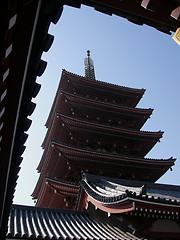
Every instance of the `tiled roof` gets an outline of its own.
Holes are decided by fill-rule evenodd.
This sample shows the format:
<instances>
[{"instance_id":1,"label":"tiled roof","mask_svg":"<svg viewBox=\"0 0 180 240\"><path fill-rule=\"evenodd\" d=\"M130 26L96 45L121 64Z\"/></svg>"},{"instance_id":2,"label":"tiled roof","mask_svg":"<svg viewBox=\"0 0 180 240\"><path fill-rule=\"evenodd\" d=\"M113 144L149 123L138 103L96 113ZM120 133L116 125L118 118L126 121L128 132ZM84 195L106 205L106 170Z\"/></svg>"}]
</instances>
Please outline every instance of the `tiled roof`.
<instances>
[{"instance_id":1,"label":"tiled roof","mask_svg":"<svg viewBox=\"0 0 180 240\"><path fill-rule=\"evenodd\" d=\"M116 84L111 83L102 81L100 80L94 80L90 82L93 83L93 81L96 85L98 83L103 85L106 86L114 88L118 88L122 90L127 91L138 93L141 95L143 95L146 90L142 88L142 89L133 88L129 87L123 86ZM85 77L71 72L70 72L64 69L63 70L62 74L65 73L77 78L82 78L80 79L88 81L90 80Z\"/></svg>"},{"instance_id":2,"label":"tiled roof","mask_svg":"<svg viewBox=\"0 0 180 240\"><path fill-rule=\"evenodd\" d=\"M180 186L153 183L140 181L137 181L104 177L88 174L83 174L83 180L81 181L81 185L88 194L93 198L99 202L104 203L117 203L123 199L130 197L136 199L138 199L160 203L164 203L172 205L180 205Z\"/></svg>"},{"instance_id":3,"label":"tiled roof","mask_svg":"<svg viewBox=\"0 0 180 240\"><path fill-rule=\"evenodd\" d=\"M77 100L90 102L94 104L102 104L103 106L110 107L114 109L115 108L120 109L126 111L141 113L142 112L144 114L152 114L153 109L149 108L150 109L135 107L131 107L117 104L117 103L110 102L106 102L102 100L98 99L94 99L83 95L77 95L73 94L69 91L65 90L61 88L60 89L60 90L62 93L70 98L70 100L73 99L77 99Z\"/></svg>"},{"instance_id":4,"label":"tiled roof","mask_svg":"<svg viewBox=\"0 0 180 240\"><path fill-rule=\"evenodd\" d=\"M15 237L19 239L97 239L103 239L136 240L140 239L132 234L132 231L128 228L123 226L119 220L106 217L101 218L97 215L95 216L91 215L86 212L69 211L63 210L43 208L32 207L16 205L13 205L10 214L8 230L7 235L7 239Z\"/></svg>"},{"instance_id":5,"label":"tiled roof","mask_svg":"<svg viewBox=\"0 0 180 240\"><path fill-rule=\"evenodd\" d=\"M112 126L107 124L101 123L96 123L90 120L87 120L81 119L77 117L72 117L59 111L57 111L57 113L63 120L63 122L69 124L69 123L72 125L81 125L88 124L90 128L90 126L95 127L100 129L102 128L106 128L106 131L110 130L123 133L131 134L131 135L135 134L141 136L146 136L157 137L158 139L161 138L164 132L162 131L152 132L154 131L146 131L130 129L120 127Z\"/></svg>"},{"instance_id":6,"label":"tiled roof","mask_svg":"<svg viewBox=\"0 0 180 240\"><path fill-rule=\"evenodd\" d=\"M68 154L74 157L79 156L79 154L81 154L81 158L86 157L86 159L88 155L91 156L91 162L92 160L93 162L92 158L95 156L96 158L103 159L102 162L106 163L104 162L107 162L103 160L107 159L120 160L130 162L138 162L150 164L163 164L165 168L165 164L169 167L174 165L174 163L176 159L172 158L172 157L168 159L157 159L138 157L131 157L123 155L111 153L102 152L93 150L94 151L85 148L77 147L59 142L53 139L51 142L51 145L48 146L52 147L50 146L55 145L58 147L56 148L60 147L59 149L61 153ZM110 164L114 162L112 161L108 163Z\"/></svg>"}]
</instances>

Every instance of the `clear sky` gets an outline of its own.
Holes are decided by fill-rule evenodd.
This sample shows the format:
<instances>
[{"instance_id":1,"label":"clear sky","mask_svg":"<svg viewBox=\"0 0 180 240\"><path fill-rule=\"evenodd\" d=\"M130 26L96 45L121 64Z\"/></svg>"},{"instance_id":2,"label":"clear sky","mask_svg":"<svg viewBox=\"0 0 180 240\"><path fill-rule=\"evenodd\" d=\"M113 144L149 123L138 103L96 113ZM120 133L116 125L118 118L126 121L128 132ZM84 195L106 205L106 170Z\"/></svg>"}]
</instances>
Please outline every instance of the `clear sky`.
<instances>
[{"instance_id":1,"label":"clear sky","mask_svg":"<svg viewBox=\"0 0 180 240\"><path fill-rule=\"evenodd\" d=\"M49 33L55 36L54 44L49 51L43 55L42 59L46 60L48 64L47 68L42 77L37 80L42 86L38 96L33 100L37 105L35 111L31 117L33 122L29 131L28 130L29 137L26 143L26 150L23 156L24 157L13 203L30 205L34 204L30 196L36 184L39 174L37 174L36 169L41 158L42 152L41 146L46 132L44 125L47 119L57 88L61 75L62 69L84 76L84 60L87 50L91 49L91 58L93 59L95 66L96 79L124 86L138 88L145 88L146 91L138 106L142 108L154 108L151 118L147 121L142 130L153 131L157 131L161 130L165 132L162 139L149 153L146 157L153 158L168 158L172 156L178 159L172 171L168 171L158 182L180 185L180 179L179 175L180 167L180 96L179 92L180 90L179 57L180 47L172 38L172 36L165 34L145 25L139 26L129 22L125 19L115 16L110 16L100 13L89 7L83 6L80 9L65 7L62 15L59 21L56 25L50 25Z\"/></svg>"}]
</instances>

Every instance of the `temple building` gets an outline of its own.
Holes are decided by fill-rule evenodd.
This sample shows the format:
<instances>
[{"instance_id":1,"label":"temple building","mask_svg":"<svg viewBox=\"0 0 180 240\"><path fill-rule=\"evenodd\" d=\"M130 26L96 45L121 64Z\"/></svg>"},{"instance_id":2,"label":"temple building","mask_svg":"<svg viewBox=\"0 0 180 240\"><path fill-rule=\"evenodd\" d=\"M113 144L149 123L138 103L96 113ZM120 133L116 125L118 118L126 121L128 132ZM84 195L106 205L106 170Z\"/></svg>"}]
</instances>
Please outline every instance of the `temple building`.
<instances>
[{"instance_id":1,"label":"temple building","mask_svg":"<svg viewBox=\"0 0 180 240\"><path fill-rule=\"evenodd\" d=\"M27 216L32 211L33 218L38 218L40 213L45 221L55 221L51 214L69 214L73 211L74 217L71 223L81 225L76 214L90 214L85 217L94 219L98 218L100 222L108 216L106 222L113 231L119 226L119 231L126 227L132 236L128 238L124 234L124 238L115 235L117 239L135 239L141 238L154 239L177 239L180 235L179 215L180 209L180 187L155 183L164 173L174 165L175 159L150 159L145 157L162 136L163 132L155 132L141 131L142 127L152 113L153 109L141 109L136 106L146 90L120 86L96 80L93 61L88 50L85 62L85 77L74 74L63 70L59 86L46 124L47 132L42 145L44 152L37 169L40 175L32 195L36 202L35 210L25 209ZM11 216L10 221L14 222L16 214L24 215L22 208L14 206ZM80 231L85 231L85 235L90 231L88 227ZM49 229L48 223L46 227L53 234L54 230ZM9 236L11 236L12 229L9 229ZM109 233L112 240L115 236ZM61 215L56 222L60 221Z\"/></svg>"}]
</instances>

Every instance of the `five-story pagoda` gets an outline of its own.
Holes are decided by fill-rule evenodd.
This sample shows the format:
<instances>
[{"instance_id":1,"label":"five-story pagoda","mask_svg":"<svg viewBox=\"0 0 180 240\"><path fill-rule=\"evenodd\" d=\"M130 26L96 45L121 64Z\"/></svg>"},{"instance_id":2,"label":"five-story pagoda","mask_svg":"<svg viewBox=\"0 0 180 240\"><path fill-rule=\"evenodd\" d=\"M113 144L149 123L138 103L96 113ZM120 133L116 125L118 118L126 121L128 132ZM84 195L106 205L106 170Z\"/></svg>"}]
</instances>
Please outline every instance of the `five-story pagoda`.
<instances>
[{"instance_id":1,"label":"five-story pagoda","mask_svg":"<svg viewBox=\"0 0 180 240\"><path fill-rule=\"evenodd\" d=\"M44 153L37 169L40 173L39 179L32 195L34 199L37 199L37 206L42 206L54 208L62 208L75 209L78 196L79 196L79 182L82 177L82 173L89 173L102 176L113 177L131 180L139 180L143 181L154 182L162 176L174 163L175 159L149 159L144 157L159 140L162 136L163 132L149 132L140 130L143 125L152 113L152 109L141 109L136 107L145 91L144 89L135 89L111 84L96 80L95 75L93 62L88 51L85 61L85 77L79 76L63 70L59 86L46 125L48 129L46 136L42 145L44 149Z\"/></svg>"},{"instance_id":2,"label":"five-story pagoda","mask_svg":"<svg viewBox=\"0 0 180 240\"><path fill-rule=\"evenodd\" d=\"M158 179L170 168L174 165L175 159L171 158L167 159L151 159L144 157L162 137L163 131L154 132L142 131L141 128L152 113L153 109L143 109L136 107L146 90L124 87L95 80L95 75L93 62L88 51L85 61L85 77L74 74L63 70L59 85L46 125L48 129L46 136L42 145L44 152L38 167L40 175L32 196L37 199L36 206L41 207L77 210L81 211L88 210L94 215L98 214L102 215L106 213L117 219L134 230L134 234L152 239L170 239L179 238L180 234L180 227L179 223L180 213L180 187L153 183Z\"/></svg>"}]
</instances>

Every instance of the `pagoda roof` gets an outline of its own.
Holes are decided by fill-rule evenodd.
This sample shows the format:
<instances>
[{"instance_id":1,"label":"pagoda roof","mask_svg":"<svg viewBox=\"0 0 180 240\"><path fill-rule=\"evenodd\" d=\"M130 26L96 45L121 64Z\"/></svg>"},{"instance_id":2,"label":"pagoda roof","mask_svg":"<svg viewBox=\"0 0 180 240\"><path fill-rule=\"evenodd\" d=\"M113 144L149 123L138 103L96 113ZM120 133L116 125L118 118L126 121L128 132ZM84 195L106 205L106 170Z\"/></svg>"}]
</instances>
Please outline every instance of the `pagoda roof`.
<instances>
[{"instance_id":1,"label":"pagoda roof","mask_svg":"<svg viewBox=\"0 0 180 240\"><path fill-rule=\"evenodd\" d=\"M53 209L28 206L16 205L12 205L10 213L8 228L6 239L18 238L19 239L55 239L53 240L62 239L86 239L84 240L93 239L99 240L103 239L134 240L138 240L143 239L133 235L131 229L125 226L117 219L112 219L105 216L103 218L97 215L95 216L87 212L81 212L69 210Z\"/></svg>"},{"instance_id":2,"label":"pagoda roof","mask_svg":"<svg viewBox=\"0 0 180 240\"><path fill-rule=\"evenodd\" d=\"M36 205L39 206L54 208L58 208L65 209L66 207L66 198L73 197L73 198L77 198L79 193L79 185L54 178L49 177L45 176L37 199ZM73 207L72 205L72 208L75 208L75 203Z\"/></svg>"},{"instance_id":3,"label":"pagoda roof","mask_svg":"<svg viewBox=\"0 0 180 240\"><path fill-rule=\"evenodd\" d=\"M135 130L124 128L113 126L107 124L97 123L90 121L74 117L73 117L63 114L59 111L58 110L57 115L59 115L65 124L72 126L85 128L87 131L92 128L101 129L103 130L104 128L107 132L105 133L108 134L108 131L112 131L114 133L112 134L118 133L122 133L127 134L132 136L135 135L145 137L151 137L155 140L156 137L158 141L161 138L164 132L160 131L156 132L148 131L143 131ZM87 130L86 128L87 126Z\"/></svg>"},{"instance_id":4,"label":"pagoda roof","mask_svg":"<svg viewBox=\"0 0 180 240\"><path fill-rule=\"evenodd\" d=\"M133 88L119 85L117 84L110 83L99 80L90 80L85 77L68 71L64 69L62 71L62 75L67 75L71 77L71 80L79 79L80 80L88 83L94 85L98 85L96 84L101 85L107 87L109 89L115 89L120 91L134 93L134 94L138 94L142 97L143 93L144 95L145 89L142 88L142 89ZM60 85L61 87L61 84Z\"/></svg>"},{"instance_id":5,"label":"pagoda roof","mask_svg":"<svg viewBox=\"0 0 180 240\"><path fill-rule=\"evenodd\" d=\"M152 165L161 164L163 165L167 163L167 165L174 165L174 163L176 159L173 159L172 157L168 159L159 159L145 158L129 157L121 155L115 154L103 153L105 152L92 151L90 150L77 147L76 147L58 142L57 142L54 140L53 139L50 143L58 149L60 153L67 154L68 156L68 154L74 158L75 156L79 156L80 153L82 157L82 158L88 156L88 155L92 157L94 156L97 158L108 159L108 158L116 160L121 160L129 162L135 162L146 163ZM80 161L80 158L79 159Z\"/></svg>"},{"instance_id":6,"label":"pagoda roof","mask_svg":"<svg viewBox=\"0 0 180 240\"><path fill-rule=\"evenodd\" d=\"M111 108L111 112L113 107L113 111L119 111L119 110L128 112L140 114L140 113L149 115L152 114L153 109L149 108L150 109L138 108L130 107L121 105L116 103L112 103L100 100L93 99L86 96L75 95L70 92L67 91L63 89L60 89L61 93L62 93L66 96L71 100L71 99L75 101L80 102L83 104L84 100L85 101L87 105L87 103L98 105L98 106L101 105L104 107Z\"/></svg>"},{"instance_id":7,"label":"pagoda roof","mask_svg":"<svg viewBox=\"0 0 180 240\"><path fill-rule=\"evenodd\" d=\"M125 167L130 169L135 168L138 172L142 170L146 170L150 169L152 174L151 175L151 181L155 181L159 179L169 168L173 166L176 159L171 158L167 159L154 159L138 157L131 157L110 153L101 152L97 151L94 151L78 147L71 146L66 144L60 143L53 140L52 142L51 140L51 146L56 148L61 155L62 153L62 156L66 156L67 159L84 163L99 164L103 164L103 167L108 167L112 166L121 167ZM49 158L45 160L47 161Z\"/></svg>"},{"instance_id":8,"label":"pagoda roof","mask_svg":"<svg viewBox=\"0 0 180 240\"><path fill-rule=\"evenodd\" d=\"M83 178L80 183L83 188L88 195L97 202L101 204L106 206L106 208L111 208L110 204L111 205L120 205L120 209L122 203L132 201L140 203L138 206L146 206L148 209L147 205L159 205L162 210L162 208L170 210L170 207L180 213L180 186L169 185L140 181L129 180L121 179L106 177L98 176L90 174L83 174Z\"/></svg>"}]
</instances>

